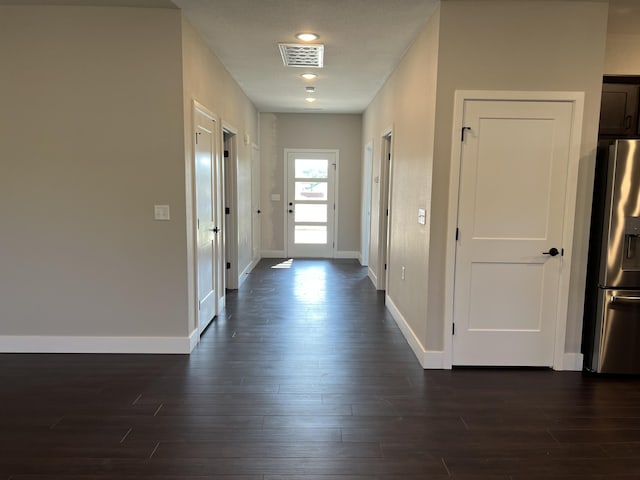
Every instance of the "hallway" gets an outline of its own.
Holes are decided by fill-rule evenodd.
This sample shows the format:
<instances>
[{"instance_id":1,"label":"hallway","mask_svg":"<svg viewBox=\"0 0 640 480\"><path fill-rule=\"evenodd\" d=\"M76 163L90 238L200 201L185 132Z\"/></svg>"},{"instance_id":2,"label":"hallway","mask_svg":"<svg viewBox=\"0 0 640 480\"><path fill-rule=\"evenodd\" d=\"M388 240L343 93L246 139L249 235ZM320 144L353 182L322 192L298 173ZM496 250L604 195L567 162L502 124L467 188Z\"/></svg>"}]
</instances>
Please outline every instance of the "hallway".
<instances>
[{"instance_id":1,"label":"hallway","mask_svg":"<svg viewBox=\"0 0 640 480\"><path fill-rule=\"evenodd\" d=\"M461 369L450 371L423 371L384 305L383 294L374 290L364 269L352 260L262 260L239 290L228 293L226 313L210 325L193 355L0 355L0 480L154 479L159 480L379 480L457 479L474 480L620 480L640 477L640 384L639 380L594 379L573 371Z\"/></svg>"}]
</instances>

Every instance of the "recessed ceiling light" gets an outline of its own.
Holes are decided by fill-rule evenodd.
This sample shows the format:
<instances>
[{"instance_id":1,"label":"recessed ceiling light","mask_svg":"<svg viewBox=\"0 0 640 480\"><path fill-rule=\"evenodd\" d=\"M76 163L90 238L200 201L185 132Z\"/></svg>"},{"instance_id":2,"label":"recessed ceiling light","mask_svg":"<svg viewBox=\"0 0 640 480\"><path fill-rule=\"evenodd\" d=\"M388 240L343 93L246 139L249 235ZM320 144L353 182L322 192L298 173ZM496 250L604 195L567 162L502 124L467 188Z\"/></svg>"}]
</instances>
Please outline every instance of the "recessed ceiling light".
<instances>
[{"instance_id":1,"label":"recessed ceiling light","mask_svg":"<svg viewBox=\"0 0 640 480\"><path fill-rule=\"evenodd\" d=\"M296 35L296 38L302 41L308 42L316 40L318 37L318 35L313 33L304 32Z\"/></svg>"},{"instance_id":2,"label":"recessed ceiling light","mask_svg":"<svg viewBox=\"0 0 640 480\"><path fill-rule=\"evenodd\" d=\"M310 93L314 93L315 91L316 90L314 86L309 86L305 87L306 92Z\"/></svg>"},{"instance_id":3,"label":"recessed ceiling light","mask_svg":"<svg viewBox=\"0 0 640 480\"><path fill-rule=\"evenodd\" d=\"M317 78L317 74L311 73L305 73L300 76L306 80L312 80L316 78Z\"/></svg>"},{"instance_id":4,"label":"recessed ceiling light","mask_svg":"<svg viewBox=\"0 0 640 480\"><path fill-rule=\"evenodd\" d=\"M316 101L316 98L314 97L306 97L305 100L306 101L309 103L312 103Z\"/></svg>"}]
</instances>

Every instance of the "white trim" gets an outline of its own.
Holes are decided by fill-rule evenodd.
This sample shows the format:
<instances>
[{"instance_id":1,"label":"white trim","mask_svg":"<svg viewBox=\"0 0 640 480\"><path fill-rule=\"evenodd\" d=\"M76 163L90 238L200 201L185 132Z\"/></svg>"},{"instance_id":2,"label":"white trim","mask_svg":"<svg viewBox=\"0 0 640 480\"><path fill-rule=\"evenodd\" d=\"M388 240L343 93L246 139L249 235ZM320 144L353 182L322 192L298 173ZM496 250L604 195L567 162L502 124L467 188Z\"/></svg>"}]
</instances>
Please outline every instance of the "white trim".
<instances>
[{"instance_id":1,"label":"white trim","mask_svg":"<svg viewBox=\"0 0 640 480\"><path fill-rule=\"evenodd\" d=\"M284 250L262 250L261 253L261 257L264 258L284 258L286 257L285 252Z\"/></svg>"},{"instance_id":2,"label":"white trim","mask_svg":"<svg viewBox=\"0 0 640 480\"><path fill-rule=\"evenodd\" d=\"M360 257L360 252L354 251L336 251L334 257L334 258L339 259L359 259Z\"/></svg>"},{"instance_id":3,"label":"white trim","mask_svg":"<svg viewBox=\"0 0 640 480\"><path fill-rule=\"evenodd\" d=\"M377 290L381 290L378 288L377 277L376 273L372 269L370 265L369 264L368 271L368 276L372 282L374 286Z\"/></svg>"},{"instance_id":4,"label":"white trim","mask_svg":"<svg viewBox=\"0 0 640 480\"><path fill-rule=\"evenodd\" d=\"M359 261L362 266L367 266L369 261L369 253L371 238L371 211L373 186L372 182L373 172L373 157L374 153L373 142L371 138L364 147L362 168L363 172L362 178L361 213L361 236Z\"/></svg>"},{"instance_id":5,"label":"white trim","mask_svg":"<svg viewBox=\"0 0 640 480\"><path fill-rule=\"evenodd\" d=\"M430 351L426 350L404 317L388 295L385 295L385 304L418 360L423 369L443 369L444 352L440 351Z\"/></svg>"},{"instance_id":6,"label":"white trim","mask_svg":"<svg viewBox=\"0 0 640 480\"><path fill-rule=\"evenodd\" d=\"M217 135L218 135L219 119L213 112L195 99L192 99L191 112L191 123L189 131L189 141L192 149L189 158L185 158L185 183L187 254L187 272L188 322L189 328L199 329L198 296L197 288L198 282L197 214L196 201L196 175L195 162L196 150L194 136L195 136L196 116L198 111L214 123L212 150L213 160L215 162ZM220 298L216 299L215 314L221 311ZM216 295L220 296L221 285L216 285ZM216 191L212 188L212 195L217 195Z\"/></svg>"},{"instance_id":7,"label":"white trim","mask_svg":"<svg viewBox=\"0 0 640 480\"><path fill-rule=\"evenodd\" d=\"M100 337L78 336L0 336L0 352L9 353L133 353L156 354L189 354L197 344L199 340L198 328L187 337Z\"/></svg>"},{"instance_id":8,"label":"white trim","mask_svg":"<svg viewBox=\"0 0 640 480\"><path fill-rule=\"evenodd\" d=\"M189 336L189 353L193 351L200 341L200 333L198 328L194 329Z\"/></svg>"},{"instance_id":9,"label":"white trim","mask_svg":"<svg viewBox=\"0 0 640 480\"><path fill-rule=\"evenodd\" d=\"M584 355L580 353L564 353L563 358L563 364L562 368L554 368L555 370L574 371L583 371Z\"/></svg>"},{"instance_id":10,"label":"white trim","mask_svg":"<svg viewBox=\"0 0 640 480\"><path fill-rule=\"evenodd\" d=\"M385 295L385 304L392 316L417 359L423 369L443 369L444 352L425 349L409 324L393 301L389 295Z\"/></svg>"},{"instance_id":11,"label":"white trim","mask_svg":"<svg viewBox=\"0 0 640 480\"><path fill-rule=\"evenodd\" d=\"M565 251L562 261L557 312L553 369L562 370L565 365L565 356L564 349L568 316L569 289L578 177L584 103L584 92L507 91L470 91L460 90L455 92L450 172L445 281L444 338L444 368L451 368L453 353L451 333L453 321L453 307L455 288L454 282L456 249L455 234L458 212L461 149L460 132L462 127L465 101L474 100L543 101L570 102L574 104L570 145L563 232L563 247Z\"/></svg>"},{"instance_id":12,"label":"white trim","mask_svg":"<svg viewBox=\"0 0 640 480\"><path fill-rule=\"evenodd\" d=\"M238 283L238 288L244 283L253 269L254 269L258 262L258 260L254 261L253 261L240 273Z\"/></svg>"}]
</instances>

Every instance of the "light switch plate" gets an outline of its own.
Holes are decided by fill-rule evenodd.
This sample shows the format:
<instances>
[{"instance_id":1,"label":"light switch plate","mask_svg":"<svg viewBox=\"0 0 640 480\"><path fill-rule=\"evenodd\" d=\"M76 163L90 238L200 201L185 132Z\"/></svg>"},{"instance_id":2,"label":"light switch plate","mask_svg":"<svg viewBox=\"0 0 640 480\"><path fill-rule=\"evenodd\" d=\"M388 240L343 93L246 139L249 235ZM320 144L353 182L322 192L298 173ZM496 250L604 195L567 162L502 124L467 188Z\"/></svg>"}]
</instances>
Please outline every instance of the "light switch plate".
<instances>
[{"instance_id":1,"label":"light switch plate","mask_svg":"<svg viewBox=\"0 0 640 480\"><path fill-rule=\"evenodd\" d=\"M168 205L154 205L154 219L157 220L162 221L166 221L170 220L170 206Z\"/></svg>"},{"instance_id":2,"label":"light switch plate","mask_svg":"<svg viewBox=\"0 0 640 480\"><path fill-rule=\"evenodd\" d=\"M418 223L422 225L425 225L426 223L426 210L422 208L419 208L418 211Z\"/></svg>"}]
</instances>

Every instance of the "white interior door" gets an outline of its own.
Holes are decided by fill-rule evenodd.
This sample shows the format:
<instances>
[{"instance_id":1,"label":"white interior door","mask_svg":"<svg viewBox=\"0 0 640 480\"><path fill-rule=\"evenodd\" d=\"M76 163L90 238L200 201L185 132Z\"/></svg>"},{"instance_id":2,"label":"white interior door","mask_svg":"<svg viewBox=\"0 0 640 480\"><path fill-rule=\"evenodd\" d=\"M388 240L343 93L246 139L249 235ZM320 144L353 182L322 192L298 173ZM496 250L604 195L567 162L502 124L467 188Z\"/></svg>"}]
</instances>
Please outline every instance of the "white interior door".
<instances>
[{"instance_id":1,"label":"white interior door","mask_svg":"<svg viewBox=\"0 0 640 480\"><path fill-rule=\"evenodd\" d=\"M560 275L562 264L562 236L573 109L572 102L467 100L464 104L464 124L461 163L454 303L453 365L472 365L553 366ZM548 254L553 249L558 249L559 255Z\"/></svg>"},{"instance_id":2,"label":"white interior door","mask_svg":"<svg viewBox=\"0 0 640 480\"><path fill-rule=\"evenodd\" d=\"M215 149L215 120L196 109L195 116L195 173L196 195L197 235L197 282L198 304L198 325L201 333L218 312L217 272L219 268L218 259L218 243L216 238L218 230L216 214L216 196L214 188L216 184Z\"/></svg>"},{"instance_id":3,"label":"white interior door","mask_svg":"<svg viewBox=\"0 0 640 480\"><path fill-rule=\"evenodd\" d=\"M251 174L252 196L252 260L255 264L260 260L261 244L261 219L260 184L261 175L260 170L260 150L254 145L252 149L252 165Z\"/></svg>"},{"instance_id":4,"label":"white interior door","mask_svg":"<svg viewBox=\"0 0 640 480\"><path fill-rule=\"evenodd\" d=\"M373 145L370 141L365 147L364 155L362 193L362 204L361 247L360 260L362 266L367 266L369 262L369 254L371 223L371 202L372 180L373 150Z\"/></svg>"},{"instance_id":5,"label":"white interior door","mask_svg":"<svg viewBox=\"0 0 640 480\"><path fill-rule=\"evenodd\" d=\"M337 151L287 151L287 157L288 195L286 208L287 222L287 256L292 257L309 257L330 258L334 257L335 191L335 181L337 168L338 156Z\"/></svg>"}]
</instances>

